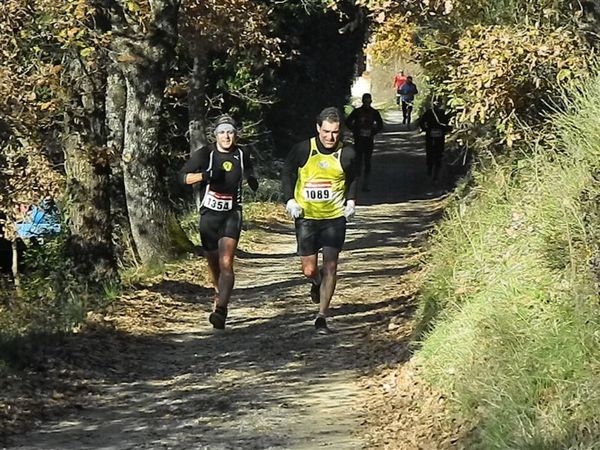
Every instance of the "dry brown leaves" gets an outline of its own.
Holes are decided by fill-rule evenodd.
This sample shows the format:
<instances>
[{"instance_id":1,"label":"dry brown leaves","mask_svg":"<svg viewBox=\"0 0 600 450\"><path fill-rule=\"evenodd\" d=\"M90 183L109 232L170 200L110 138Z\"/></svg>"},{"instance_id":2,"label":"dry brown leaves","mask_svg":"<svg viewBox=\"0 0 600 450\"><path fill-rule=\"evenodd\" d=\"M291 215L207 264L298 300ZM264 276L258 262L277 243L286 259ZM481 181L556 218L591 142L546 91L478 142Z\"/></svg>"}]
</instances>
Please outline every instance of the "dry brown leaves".
<instances>
[{"instance_id":1,"label":"dry brown leaves","mask_svg":"<svg viewBox=\"0 0 600 450\"><path fill-rule=\"evenodd\" d=\"M452 416L448 409L448 400L419 377L419 366L413 355L411 339L413 335L415 322L412 316L415 308L415 294L421 274L413 273L405 283L407 299L405 303L405 310L395 311L397 315L384 326L371 330L370 341L368 350L373 360L377 362L370 373L361 380L362 387L369 392L368 401L364 407L363 433L370 449L401 450L454 450L467 448L464 443L472 429L469 424L450 419Z\"/></svg>"},{"instance_id":2,"label":"dry brown leaves","mask_svg":"<svg viewBox=\"0 0 600 450\"><path fill-rule=\"evenodd\" d=\"M83 410L94 398L97 386L107 380L130 381L135 379L145 355L155 350L160 343L160 335L180 328L190 315L197 317L199 309L210 308L211 290L197 287L207 285L205 263L198 257L184 264L169 268L166 273L147 280L144 285L134 286L104 313L91 314L75 334L50 338L34 349L29 345L18 350L28 354L25 366L0 371L0 446L10 444L10 436L23 433L46 421L63 416L69 410ZM195 302L184 301L194 291ZM130 355L138 355L138 360L132 360Z\"/></svg>"}]
</instances>

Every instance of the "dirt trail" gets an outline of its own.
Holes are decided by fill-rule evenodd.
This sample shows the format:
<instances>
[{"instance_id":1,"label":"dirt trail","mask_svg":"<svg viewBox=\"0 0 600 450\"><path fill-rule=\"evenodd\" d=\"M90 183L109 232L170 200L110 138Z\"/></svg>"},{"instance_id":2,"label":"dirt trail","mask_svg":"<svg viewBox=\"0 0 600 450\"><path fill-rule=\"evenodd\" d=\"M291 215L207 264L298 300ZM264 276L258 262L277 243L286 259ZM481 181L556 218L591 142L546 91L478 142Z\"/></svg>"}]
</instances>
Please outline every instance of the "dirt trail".
<instances>
[{"instance_id":1,"label":"dirt trail","mask_svg":"<svg viewBox=\"0 0 600 450\"><path fill-rule=\"evenodd\" d=\"M100 449L357 449L369 447L362 425L370 394L359 382L374 366L393 366L407 359L406 343L397 337L389 348L385 332L398 327L413 311L404 277L416 267L421 239L439 212L439 199L425 177L421 138L390 123L386 130L377 140L371 191L361 195L356 219L349 227L345 250L341 255L339 280L329 324L338 332L329 336L316 336L313 330L315 308L308 297L309 285L301 278L292 225L270 226L250 251L242 252L237 260L236 282L227 330L214 333L206 319L210 306L208 288L198 288L192 272L200 273L202 261L190 261L190 274L169 273L157 283L149 284L123 300L140 314L129 319L129 328L117 337L101 333L77 344L96 363L82 369L94 393L70 410L51 415L37 430L14 438L7 448L73 450ZM102 341L107 351L96 355L92 352ZM391 122L398 120L393 114L386 119ZM123 318L113 317L116 324Z\"/></svg>"}]
</instances>

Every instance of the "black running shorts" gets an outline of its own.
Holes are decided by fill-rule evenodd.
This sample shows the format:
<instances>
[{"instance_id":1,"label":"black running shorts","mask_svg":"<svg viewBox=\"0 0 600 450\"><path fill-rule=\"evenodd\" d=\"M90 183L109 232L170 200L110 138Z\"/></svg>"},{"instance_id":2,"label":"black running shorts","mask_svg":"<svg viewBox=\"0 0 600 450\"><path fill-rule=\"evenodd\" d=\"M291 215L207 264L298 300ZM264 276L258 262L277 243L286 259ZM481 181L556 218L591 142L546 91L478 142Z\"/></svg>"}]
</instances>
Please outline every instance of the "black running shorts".
<instances>
[{"instance_id":1,"label":"black running shorts","mask_svg":"<svg viewBox=\"0 0 600 450\"><path fill-rule=\"evenodd\" d=\"M322 247L332 247L341 250L344 244L346 229L346 220L344 216L336 219L306 219L302 218L296 219L296 235L298 246L298 254L301 256L307 256L317 254Z\"/></svg>"},{"instance_id":2,"label":"black running shorts","mask_svg":"<svg viewBox=\"0 0 600 450\"><path fill-rule=\"evenodd\" d=\"M206 209L201 211L199 226L200 236L203 248L207 251L214 251L218 249L218 241L224 237L229 237L238 241L241 233L242 223L242 211L238 208L228 211L214 211Z\"/></svg>"}]
</instances>

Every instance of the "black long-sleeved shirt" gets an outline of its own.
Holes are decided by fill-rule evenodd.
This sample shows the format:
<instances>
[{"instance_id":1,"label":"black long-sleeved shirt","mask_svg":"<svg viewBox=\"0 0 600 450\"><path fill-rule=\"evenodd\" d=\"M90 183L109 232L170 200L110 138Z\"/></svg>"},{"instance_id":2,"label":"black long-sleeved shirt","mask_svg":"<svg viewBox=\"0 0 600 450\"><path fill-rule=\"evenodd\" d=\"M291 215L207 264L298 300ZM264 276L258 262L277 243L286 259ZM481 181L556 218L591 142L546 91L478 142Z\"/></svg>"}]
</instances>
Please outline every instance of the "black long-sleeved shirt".
<instances>
[{"instance_id":1,"label":"black long-sleeved shirt","mask_svg":"<svg viewBox=\"0 0 600 450\"><path fill-rule=\"evenodd\" d=\"M353 110L348 117L346 121L346 124L350 130L352 130L355 139L363 139L367 138L371 139L383 129L383 121L379 112L372 107L364 105Z\"/></svg>"},{"instance_id":2,"label":"black long-sleeved shirt","mask_svg":"<svg viewBox=\"0 0 600 450\"><path fill-rule=\"evenodd\" d=\"M420 128L425 131L427 136L430 136L433 130L439 130L445 133L451 131L452 127L449 123L450 117L442 108L431 108L426 110L417 122Z\"/></svg>"},{"instance_id":3,"label":"black long-sleeved shirt","mask_svg":"<svg viewBox=\"0 0 600 450\"><path fill-rule=\"evenodd\" d=\"M185 184L186 176L191 173L198 173L212 169L216 177L210 183L210 190L219 193L232 195L236 204L241 204L242 168L243 162L243 175L251 186L257 184L253 163L248 150L234 145L228 152L222 152L218 150L215 144L210 144L193 153L189 160L183 165L178 174L179 183ZM211 152L213 156L212 165L210 160ZM201 183L206 186L206 181ZM240 160L241 153L243 161ZM227 171L224 167L228 167Z\"/></svg>"},{"instance_id":4,"label":"black long-sleeved shirt","mask_svg":"<svg viewBox=\"0 0 600 450\"><path fill-rule=\"evenodd\" d=\"M304 166L308 160L310 152L310 138L293 146L286 159L282 170L281 179L284 198L286 202L290 199L294 198L294 191L298 176L298 169ZM346 199L356 199L357 183L355 168L355 152L353 147L349 145L344 145L342 150L340 162L345 174L346 194ZM323 154L329 155L335 152L337 148L331 149L326 149L317 136L316 141L318 150Z\"/></svg>"}]
</instances>

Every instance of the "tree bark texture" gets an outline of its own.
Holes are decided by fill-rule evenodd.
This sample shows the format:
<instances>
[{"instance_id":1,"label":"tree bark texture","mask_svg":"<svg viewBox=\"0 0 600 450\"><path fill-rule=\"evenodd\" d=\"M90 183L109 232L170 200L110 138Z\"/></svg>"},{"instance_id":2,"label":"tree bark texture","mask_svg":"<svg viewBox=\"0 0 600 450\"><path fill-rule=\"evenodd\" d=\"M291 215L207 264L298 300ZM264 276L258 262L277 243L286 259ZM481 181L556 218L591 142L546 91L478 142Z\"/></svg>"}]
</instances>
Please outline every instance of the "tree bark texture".
<instances>
[{"instance_id":1,"label":"tree bark texture","mask_svg":"<svg viewBox=\"0 0 600 450\"><path fill-rule=\"evenodd\" d=\"M164 182L160 174L161 160L160 143L161 115L168 68L174 56L177 37L177 15L179 2L172 0L150 0L154 20L144 29L121 22L114 44L121 70L126 80L127 98L125 117L122 162L127 208L132 235L137 252L144 264L165 261L181 253L181 230L168 201Z\"/></svg>"},{"instance_id":2,"label":"tree bark texture","mask_svg":"<svg viewBox=\"0 0 600 450\"><path fill-rule=\"evenodd\" d=\"M190 154L191 154L205 146L208 142L206 135L206 89L208 62L208 52L206 46L201 42L195 42L190 45L193 59L192 71L190 77L190 88L188 98L189 130ZM193 191L196 207L199 211L201 204L201 190L199 185L193 185Z\"/></svg>"},{"instance_id":3,"label":"tree bark texture","mask_svg":"<svg viewBox=\"0 0 600 450\"><path fill-rule=\"evenodd\" d=\"M121 216L126 218L126 209L125 194L121 161L124 143L124 130L127 95L125 79L117 64L113 63L108 66L108 71L106 93L106 115L107 137L107 146L111 154L111 209L116 216Z\"/></svg>"},{"instance_id":4,"label":"tree bark texture","mask_svg":"<svg viewBox=\"0 0 600 450\"><path fill-rule=\"evenodd\" d=\"M206 121L206 85L207 79L208 57L206 46L201 43L196 42L191 45L191 49L193 61L192 70L190 78L190 86L188 100L189 128L189 133L190 149L191 153L195 152L207 144L206 131L207 126Z\"/></svg>"},{"instance_id":5,"label":"tree bark texture","mask_svg":"<svg viewBox=\"0 0 600 450\"><path fill-rule=\"evenodd\" d=\"M96 281L100 281L116 276L116 265L113 252L109 186L110 186L110 155L105 146L104 107L104 79L97 76L94 80L84 69L79 61L73 61L71 73L74 83L73 108L66 121L64 146L67 177L68 212L70 220L71 235L69 241L69 253L80 272Z\"/></svg>"}]
</instances>

